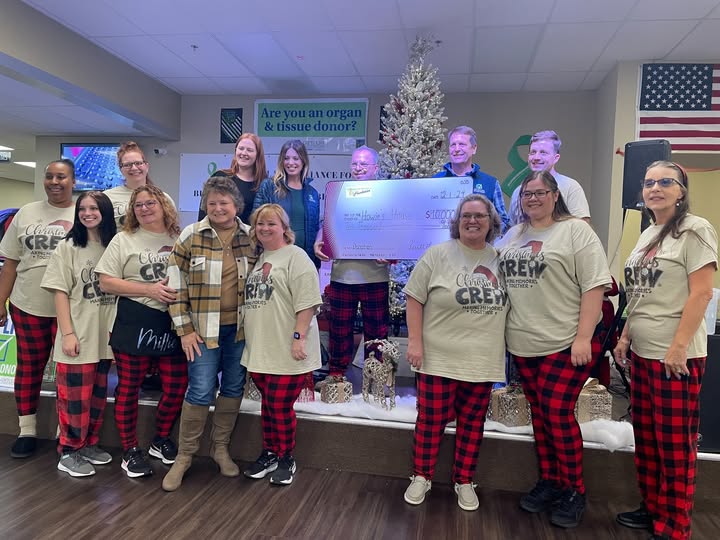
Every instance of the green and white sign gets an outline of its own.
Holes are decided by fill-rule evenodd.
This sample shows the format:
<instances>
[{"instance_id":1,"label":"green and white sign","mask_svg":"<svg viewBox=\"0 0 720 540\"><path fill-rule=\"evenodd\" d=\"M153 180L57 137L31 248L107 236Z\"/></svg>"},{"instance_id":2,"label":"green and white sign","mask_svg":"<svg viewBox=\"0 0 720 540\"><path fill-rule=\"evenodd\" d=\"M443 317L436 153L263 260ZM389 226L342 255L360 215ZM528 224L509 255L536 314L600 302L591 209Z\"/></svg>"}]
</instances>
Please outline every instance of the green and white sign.
<instances>
[{"instance_id":1,"label":"green and white sign","mask_svg":"<svg viewBox=\"0 0 720 540\"><path fill-rule=\"evenodd\" d=\"M0 333L0 387L6 387L13 388L16 369L16 360L17 356L16 339L14 333Z\"/></svg>"},{"instance_id":2,"label":"green and white sign","mask_svg":"<svg viewBox=\"0 0 720 540\"><path fill-rule=\"evenodd\" d=\"M365 144L367 135L367 118L368 100L364 98L336 98L329 99L279 100L275 99L257 100L255 104L255 133L262 138L266 153L278 153L283 143L290 139L301 139L310 154L350 154L359 146Z\"/></svg>"}]
</instances>

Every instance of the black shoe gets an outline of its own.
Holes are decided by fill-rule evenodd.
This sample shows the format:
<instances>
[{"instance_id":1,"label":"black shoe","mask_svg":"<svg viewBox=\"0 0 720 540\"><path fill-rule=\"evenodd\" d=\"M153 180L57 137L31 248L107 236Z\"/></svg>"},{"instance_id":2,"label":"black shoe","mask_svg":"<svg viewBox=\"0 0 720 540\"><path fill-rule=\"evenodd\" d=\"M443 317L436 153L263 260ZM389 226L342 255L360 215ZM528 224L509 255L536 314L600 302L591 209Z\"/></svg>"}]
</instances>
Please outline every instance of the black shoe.
<instances>
[{"instance_id":1,"label":"black shoe","mask_svg":"<svg viewBox=\"0 0 720 540\"><path fill-rule=\"evenodd\" d=\"M153 440L148 451L149 455L156 458L161 459L163 464L170 465L174 463L178 452L175 443L169 438L156 436Z\"/></svg>"},{"instance_id":2,"label":"black shoe","mask_svg":"<svg viewBox=\"0 0 720 540\"><path fill-rule=\"evenodd\" d=\"M254 479L261 479L278 468L278 456L265 448L255 462L245 469L243 473L246 477Z\"/></svg>"},{"instance_id":3,"label":"black shoe","mask_svg":"<svg viewBox=\"0 0 720 540\"><path fill-rule=\"evenodd\" d=\"M520 499L520 507L528 512L535 513L543 512L551 507L559 498L562 494L562 490L551 481L543 479L539 481L531 491Z\"/></svg>"},{"instance_id":4,"label":"black shoe","mask_svg":"<svg viewBox=\"0 0 720 540\"><path fill-rule=\"evenodd\" d=\"M287 455L279 460L277 470L270 476L270 483L276 485L288 485L292 483L296 469L296 464L294 458L291 456Z\"/></svg>"},{"instance_id":5,"label":"black shoe","mask_svg":"<svg viewBox=\"0 0 720 540\"><path fill-rule=\"evenodd\" d=\"M551 524L564 528L574 528L580 523L585 509L585 496L573 490L565 490L553 509L550 518Z\"/></svg>"},{"instance_id":6,"label":"black shoe","mask_svg":"<svg viewBox=\"0 0 720 540\"><path fill-rule=\"evenodd\" d=\"M653 521L652 517L647 510L646 506L644 504L635 510L617 514L616 521L623 526L635 529L645 529L652 530Z\"/></svg>"},{"instance_id":7,"label":"black shoe","mask_svg":"<svg viewBox=\"0 0 720 540\"><path fill-rule=\"evenodd\" d=\"M138 447L134 447L124 452L121 466L126 472L128 477L135 478L145 476L149 476L153 474L153 470L147 459L143 450Z\"/></svg>"},{"instance_id":8,"label":"black shoe","mask_svg":"<svg viewBox=\"0 0 720 540\"><path fill-rule=\"evenodd\" d=\"M17 438L13 445L12 444L10 455L14 458L26 458L31 456L35 453L37 445L37 438L30 436L23 436Z\"/></svg>"}]
</instances>

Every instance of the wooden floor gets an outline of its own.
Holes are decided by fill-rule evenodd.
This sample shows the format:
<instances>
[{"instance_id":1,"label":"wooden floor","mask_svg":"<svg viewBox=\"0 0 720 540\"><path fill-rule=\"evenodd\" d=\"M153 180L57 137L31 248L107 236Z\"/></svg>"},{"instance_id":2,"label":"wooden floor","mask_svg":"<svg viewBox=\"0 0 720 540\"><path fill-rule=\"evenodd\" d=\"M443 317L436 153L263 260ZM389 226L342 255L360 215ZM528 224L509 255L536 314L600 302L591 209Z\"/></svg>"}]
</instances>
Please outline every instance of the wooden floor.
<instances>
[{"instance_id":1,"label":"wooden floor","mask_svg":"<svg viewBox=\"0 0 720 540\"><path fill-rule=\"evenodd\" d=\"M181 489L171 494L164 493L160 486L166 467L154 460L155 476L144 479L129 480L121 470L118 450L111 451L116 459L91 478L74 479L56 470L54 443L43 440L35 457L23 460L10 458L7 449L15 438L0 434L0 537L4 540L46 539L208 539L411 539L564 539L646 539L649 534L623 528L614 523L614 513L629 508L635 501L590 499L584 521L578 529L567 531L550 526L545 515L530 515L517 508L518 493L480 489L480 510L467 513L458 508L452 488L446 484L436 484L423 505L413 508L402 501L407 480L354 473L309 469L300 464L294 483L286 487L272 487L266 480L252 481L242 477L231 479L220 476L213 462L207 458L197 458ZM720 539L720 521L718 505L707 502L697 507L694 518L694 540Z\"/></svg>"}]
</instances>

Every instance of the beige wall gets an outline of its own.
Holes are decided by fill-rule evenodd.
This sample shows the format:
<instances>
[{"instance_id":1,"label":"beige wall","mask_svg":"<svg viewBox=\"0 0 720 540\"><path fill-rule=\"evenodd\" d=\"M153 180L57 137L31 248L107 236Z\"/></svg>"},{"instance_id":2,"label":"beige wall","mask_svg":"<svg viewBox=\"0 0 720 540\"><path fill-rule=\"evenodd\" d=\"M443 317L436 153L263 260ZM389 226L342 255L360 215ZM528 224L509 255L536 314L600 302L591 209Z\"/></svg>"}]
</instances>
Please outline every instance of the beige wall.
<instances>
[{"instance_id":1,"label":"beige wall","mask_svg":"<svg viewBox=\"0 0 720 540\"><path fill-rule=\"evenodd\" d=\"M18 208L26 204L35 200L34 187L32 183L25 182L4 178L0 178L0 193L2 193L0 200L0 209L11 208Z\"/></svg>"}]
</instances>

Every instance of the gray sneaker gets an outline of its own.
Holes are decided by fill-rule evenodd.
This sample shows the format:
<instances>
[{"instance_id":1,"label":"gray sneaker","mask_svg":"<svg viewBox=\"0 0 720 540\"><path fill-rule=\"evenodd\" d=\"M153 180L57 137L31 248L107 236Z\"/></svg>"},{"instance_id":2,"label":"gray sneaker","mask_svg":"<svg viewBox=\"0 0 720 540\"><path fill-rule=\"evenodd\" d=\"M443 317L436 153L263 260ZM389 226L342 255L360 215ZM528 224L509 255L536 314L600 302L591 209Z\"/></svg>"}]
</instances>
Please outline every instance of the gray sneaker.
<instances>
[{"instance_id":1,"label":"gray sneaker","mask_svg":"<svg viewBox=\"0 0 720 540\"><path fill-rule=\"evenodd\" d=\"M82 477L94 475L96 471L91 463L90 463L81 456L78 451L63 454L58 463L57 468L60 471L65 472L74 477Z\"/></svg>"},{"instance_id":2,"label":"gray sneaker","mask_svg":"<svg viewBox=\"0 0 720 540\"><path fill-rule=\"evenodd\" d=\"M86 461L93 465L102 465L109 464L112 460L112 456L107 452L101 449L96 445L82 447L78 452Z\"/></svg>"}]
</instances>

